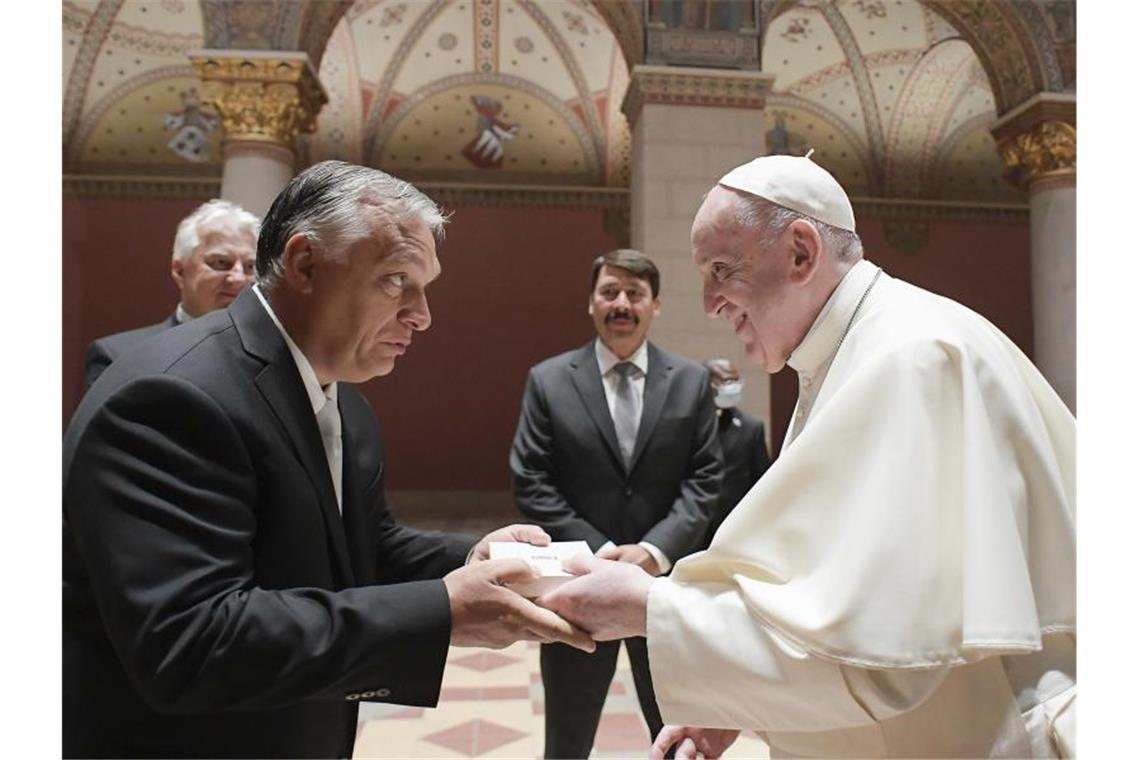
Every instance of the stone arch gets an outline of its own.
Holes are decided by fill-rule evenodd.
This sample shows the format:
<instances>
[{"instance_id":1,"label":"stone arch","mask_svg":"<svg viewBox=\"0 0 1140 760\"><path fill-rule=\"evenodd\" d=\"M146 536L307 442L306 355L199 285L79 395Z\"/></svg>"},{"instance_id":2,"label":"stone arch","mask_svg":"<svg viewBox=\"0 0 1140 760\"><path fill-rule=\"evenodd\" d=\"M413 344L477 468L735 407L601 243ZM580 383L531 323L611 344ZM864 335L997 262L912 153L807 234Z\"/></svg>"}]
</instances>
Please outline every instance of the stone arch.
<instances>
[{"instance_id":1,"label":"stone arch","mask_svg":"<svg viewBox=\"0 0 1140 760\"><path fill-rule=\"evenodd\" d=\"M353 4L353 0L245 0L239 3L228 0L201 0L205 47L212 49L298 50L308 53L314 69L318 69L325 49L335 27Z\"/></svg>"},{"instance_id":2,"label":"stone arch","mask_svg":"<svg viewBox=\"0 0 1140 760\"><path fill-rule=\"evenodd\" d=\"M645 28L642 12L643 0L590 0L590 4L614 35L625 59L627 66L631 71L634 65L645 63Z\"/></svg>"},{"instance_id":3,"label":"stone arch","mask_svg":"<svg viewBox=\"0 0 1140 760\"><path fill-rule=\"evenodd\" d=\"M922 5L939 15L958 31L975 52L981 62L991 86L998 115L1004 114L1039 92L1060 90L1066 85L1058 57L1038 8L1019 8L1026 4L988 0L916 0ZM779 16L795 6L797 0L779 0L771 3L762 3L761 20L764 30Z\"/></svg>"}]
</instances>

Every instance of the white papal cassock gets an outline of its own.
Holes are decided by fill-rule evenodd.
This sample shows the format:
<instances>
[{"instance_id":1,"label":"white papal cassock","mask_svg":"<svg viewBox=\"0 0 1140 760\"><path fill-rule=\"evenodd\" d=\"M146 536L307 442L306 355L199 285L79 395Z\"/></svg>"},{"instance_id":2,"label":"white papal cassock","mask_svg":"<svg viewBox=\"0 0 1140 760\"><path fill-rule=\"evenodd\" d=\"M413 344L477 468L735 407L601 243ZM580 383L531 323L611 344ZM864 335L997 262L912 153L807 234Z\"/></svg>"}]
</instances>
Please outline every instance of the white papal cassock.
<instances>
[{"instance_id":1,"label":"white papal cassock","mask_svg":"<svg viewBox=\"0 0 1140 760\"><path fill-rule=\"evenodd\" d=\"M801 395L783 454L725 520L708 550L679 561L671 577L654 581L648 606L648 643L654 688L666 723L709 727L754 729L766 734L773 756L954 757L1046 757L1072 753L1075 734L1075 419L1024 354L989 322L963 306L893 278L862 260L845 277L788 363L799 373Z\"/></svg>"}]
</instances>

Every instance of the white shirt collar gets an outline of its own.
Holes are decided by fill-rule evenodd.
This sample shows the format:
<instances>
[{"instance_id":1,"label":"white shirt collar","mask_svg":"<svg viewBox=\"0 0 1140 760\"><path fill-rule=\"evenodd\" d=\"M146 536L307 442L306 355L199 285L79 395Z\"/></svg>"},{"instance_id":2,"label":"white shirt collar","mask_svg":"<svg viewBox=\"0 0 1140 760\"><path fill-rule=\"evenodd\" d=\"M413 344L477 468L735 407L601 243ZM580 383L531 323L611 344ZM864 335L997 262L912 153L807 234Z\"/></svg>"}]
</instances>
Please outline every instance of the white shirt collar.
<instances>
[{"instance_id":1,"label":"white shirt collar","mask_svg":"<svg viewBox=\"0 0 1140 760\"><path fill-rule=\"evenodd\" d=\"M178 324L182 324L191 320L194 319L184 308L180 302L176 305L175 319Z\"/></svg>"},{"instance_id":2,"label":"white shirt collar","mask_svg":"<svg viewBox=\"0 0 1140 760\"><path fill-rule=\"evenodd\" d=\"M614 355L601 339L597 338L595 342L595 351L600 371L603 377L618 363L623 361ZM648 341L643 341L627 361L633 363L643 375L647 374L648 360Z\"/></svg>"},{"instance_id":3,"label":"white shirt collar","mask_svg":"<svg viewBox=\"0 0 1140 760\"><path fill-rule=\"evenodd\" d=\"M861 298L878 270L877 266L864 259L855 264L844 276L827 301L804 338L787 360L787 364L799 373L813 375L831 356L838 346L840 340Z\"/></svg>"},{"instance_id":4,"label":"white shirt collar","mask_svg":"<svg viewBox=\"0 0 1140 760\"><path fill-rule=\"evenodd\" d=\"M311 364L300 349L290 337L260 289L259 284L254 284L252 288L258 299L281 334L285 341L294 360L311 403L314 414L318 413L329 401L336 405L338 395L336 382L331 383L325 388L321 387Z\"/></svg>"}]
</instances>

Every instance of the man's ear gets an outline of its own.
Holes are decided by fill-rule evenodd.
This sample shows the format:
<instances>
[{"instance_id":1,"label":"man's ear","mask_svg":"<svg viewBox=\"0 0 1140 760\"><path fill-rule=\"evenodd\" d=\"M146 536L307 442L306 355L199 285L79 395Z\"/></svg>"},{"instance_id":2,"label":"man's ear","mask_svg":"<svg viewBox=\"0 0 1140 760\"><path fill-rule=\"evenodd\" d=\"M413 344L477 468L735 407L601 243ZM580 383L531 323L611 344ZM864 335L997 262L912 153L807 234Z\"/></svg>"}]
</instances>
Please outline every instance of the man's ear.
<instances>
[{"instance_id":1,"label":"man's ear","mask_svg":"<svg viewBox=\"0 0 1140 760\"><path fill-rule=\"evenodd\" d=\"M588 315L593 316L594 311L593 297L591 293L591 296L588 301L588 310L587 308Z\"/></svg>"},{"instance_id":2,"label":"man's ear","mask_svg":"<svg viewBox=\"0 0 1140 760\"><path fill-rule=\"evenodd\" d=\"M791 236L792 258L791 280L802 285L811 280L820 265L824 254L822 238L814 224L804 219L797 219L788 226Z\"/></svg>"},{"instance_id":3,"label":"man's ear","mask_svg":"<svg viewBox=\"0 0 1140 760\"><path fill-rule=\"evenodd\" d=\"M181 293L184 282L184 262L177 257L172 257L171 264L171 274L172 278Z\"/></svg>"},{"instance_id":4,"label":"man's ear","mask_svg":"<svg viewBox=\"0 0 1140 760\"><path fill-rule=\"evenodd\" d=\"M295 233L286 242L281 256L282 278L293 291L300 293L311 293L313 286L313 278L316 256L311 241L305 233Z\"/></svg>"},{"instance_id":5,"label":"man's ear","mask_svg":"<svg viewBox=\"0 0 1140 760\"><path fill-rule=\"evenodd\" d=\"M653 313L655 318L659 316L661 312L661 304L660 297L654 297L652 301L653 305Z\"/></svg>"}]
</instances>

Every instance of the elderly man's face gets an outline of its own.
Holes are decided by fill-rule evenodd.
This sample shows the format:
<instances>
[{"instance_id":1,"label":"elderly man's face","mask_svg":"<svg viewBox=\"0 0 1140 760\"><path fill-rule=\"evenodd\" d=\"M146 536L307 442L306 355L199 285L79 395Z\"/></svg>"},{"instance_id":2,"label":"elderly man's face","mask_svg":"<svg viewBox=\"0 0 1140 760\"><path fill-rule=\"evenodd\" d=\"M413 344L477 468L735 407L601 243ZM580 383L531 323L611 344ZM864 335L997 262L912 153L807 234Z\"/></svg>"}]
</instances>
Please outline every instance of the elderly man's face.
<instances>
[{"instance_id":1,"label":"elderly man's face","mask_svg":"<svg viewBox=\"0 0 1140 760\"><path fill-rule=\"evenodd\" d=\"M172 262L172 276L180 290L183 309L193 317L227 307L245 287L253 282L256 251L256 239L252 233L228 219L219 219L198 226L199 244L185 260L174 258Z\"/></svg>"},{"instance_id":2,"label":"elderly man's face","mask_svg":"<svg viewBox=\"0 0 1140 760\"><path fill-rule=\"evenodd\" d=\"M790 297L792 293L787 258L779 254L787 244L783 235L769 248L760 247L755 230L740 227L735 220L736 200L731 191L718 186L711 191L699 210L692 229L693 258L703 280L704 309L709 316L726 318L750 358L770 373L778 372L796 345L788 329Z\"/></svg>"},{"instance_id":3,"label":"elderly man's face","mask_svg":"<svg viewBox=\"0 0 1140 760\"><path fill-rule=\"evenodd\" d=\"M414 331L426 330L432 322L424 288L440 274L434 239L429 229L421 222L410 222L398 227L382 215L366 207L361 212L368 222L372 235L351 244L337 257L322 256L313 265L312 292L308 302L308 331L314 338L311 361L333 380L361 382L392 372L397 358L409 348Z\"/></svg>"}]
</instances>

